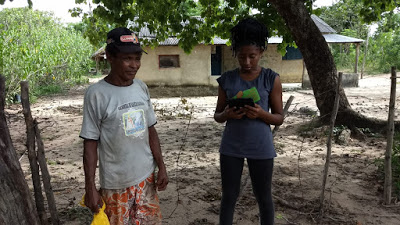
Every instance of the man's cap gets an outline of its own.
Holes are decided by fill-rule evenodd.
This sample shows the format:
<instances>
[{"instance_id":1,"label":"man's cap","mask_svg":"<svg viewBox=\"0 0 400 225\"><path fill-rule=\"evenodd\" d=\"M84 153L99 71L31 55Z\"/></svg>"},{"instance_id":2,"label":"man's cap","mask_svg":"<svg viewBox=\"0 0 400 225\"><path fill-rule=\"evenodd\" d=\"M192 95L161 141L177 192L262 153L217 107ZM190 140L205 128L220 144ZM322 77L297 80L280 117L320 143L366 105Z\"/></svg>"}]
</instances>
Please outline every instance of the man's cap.
<instances>
[{"instance_id":1,"label":"man's cap","mask_svg":"<svg viewBox=\"0 0 400 225\"><path fill-rule=\"evenodd\" d=\"M137 36L132 31L127 28L123 27L119 27L112 30L108 32L107 37L107 45L111 45L115 46L118 51L124 53L131 53L146 52L141 48L139 40Z\"/></svg>"}]
</instances>

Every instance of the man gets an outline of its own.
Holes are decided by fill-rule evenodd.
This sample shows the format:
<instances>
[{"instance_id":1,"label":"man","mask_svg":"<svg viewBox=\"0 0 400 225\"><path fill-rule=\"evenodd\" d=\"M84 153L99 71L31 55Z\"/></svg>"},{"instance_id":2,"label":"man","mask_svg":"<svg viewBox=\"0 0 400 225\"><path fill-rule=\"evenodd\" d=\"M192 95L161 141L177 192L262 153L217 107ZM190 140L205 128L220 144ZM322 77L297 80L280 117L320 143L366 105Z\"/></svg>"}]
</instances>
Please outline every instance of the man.
<instances>
[{"instance_id":1,"label":"man","mask_svg":"<svg viewBox=\"0 0 400 225\"><path fill-rule=\"evenodd\" d=\"M85 94L83 120L80 137L84 139L84 151L83 160L85 176L85 205L90 208L92 212L98 212L104 201L106 205L105 211L112 225L135 224L142 224L146 225L161 224L161 215L157 191L165 190L168 183L168 178L161 151L158 135L154 126L157 122L150 99L148 88L143 82L135 78L136 74L140 67L143 50L138 39L133 32L126 28L115 28L107 34L106 57L111 66L111 71L104 79L90 86ZM95 173L98 158L99 164L100 191L95 188ZM156 165L158 166L158 173L156 179L154 172Z\"/></svg>"}]
</instances>

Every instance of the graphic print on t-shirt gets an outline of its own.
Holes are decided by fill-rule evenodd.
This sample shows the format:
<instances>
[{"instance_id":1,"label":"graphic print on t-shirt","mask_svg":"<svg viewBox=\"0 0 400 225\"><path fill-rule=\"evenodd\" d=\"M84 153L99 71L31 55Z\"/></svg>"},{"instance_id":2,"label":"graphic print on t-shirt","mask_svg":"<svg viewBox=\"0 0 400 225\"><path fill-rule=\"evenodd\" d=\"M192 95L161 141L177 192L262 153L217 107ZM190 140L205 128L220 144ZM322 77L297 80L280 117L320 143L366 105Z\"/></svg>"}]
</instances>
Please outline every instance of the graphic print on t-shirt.
<instances>
[{"instance_id":1,"label":"graphic print on t-shirt","mask_svg":"<svg viewBox=\"0 0 400 225\"><path fill-rule=\"evenodd\" d=\"M260 96L258 91L256 87L252 87L252 88L242 91L239 91L233 98L233 99L240 98L249 98L253 99L254 102L258 102L260 100Z\"/></svg>"},{"instance_id":2,"label":"graphic print on t-shirt","mask_svg":"<svg viewBox=\"0 0 400 225\"><path fill-rule=\"evenodd\" d=\"M133 136L137 137L145 131L145 121L144 112L143 108L138 110L132 111L127 112L122 115L123 119L125 135L128 136Z\"/></svg>"}]
</instances>

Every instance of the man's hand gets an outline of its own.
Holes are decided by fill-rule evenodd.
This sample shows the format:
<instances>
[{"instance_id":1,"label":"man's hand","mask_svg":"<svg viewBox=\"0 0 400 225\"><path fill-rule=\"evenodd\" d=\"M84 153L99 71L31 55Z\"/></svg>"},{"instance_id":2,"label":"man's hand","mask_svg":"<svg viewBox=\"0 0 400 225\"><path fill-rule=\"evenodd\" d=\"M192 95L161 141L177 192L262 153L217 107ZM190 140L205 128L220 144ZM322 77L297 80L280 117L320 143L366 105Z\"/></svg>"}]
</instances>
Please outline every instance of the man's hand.
<instances>
[{"instance_id":1,"label":"man's hand","mask_svg":"<svg viewBox=\"0 0 400 225\"><path fill-rule=\"evenodd\" d=\"M94 213L98 213L103 204L102 199L98 191L94 188L89 188L91 189L86 190L85 197L85 205Z\"/></svg>"},{"instance_id":2,"label":"man's hand","mask_svg":"<svg viewBox=\"0 0 400 225\"><path fill-rule=\"evenodd\" d=\"M158 191L163 191L165 190L167 186L169 181L167 173L165 168L158 170L156 186Z\"/></svg>"},{"instance_id":3,"label":"man's hand","mask_svg":"<svg viewBox=\"0 0 400 225\"><path fill-rule=\"evenodd\" d=\"M85 177L85 204L92 212L97 213L102 206L102 200L100 195L96 188L95 183L95 174L97 163L98 156L97 155L97 148L98 142L94 140L84 140L84 150L83 161Z\"/></svg>"}]
</instances>

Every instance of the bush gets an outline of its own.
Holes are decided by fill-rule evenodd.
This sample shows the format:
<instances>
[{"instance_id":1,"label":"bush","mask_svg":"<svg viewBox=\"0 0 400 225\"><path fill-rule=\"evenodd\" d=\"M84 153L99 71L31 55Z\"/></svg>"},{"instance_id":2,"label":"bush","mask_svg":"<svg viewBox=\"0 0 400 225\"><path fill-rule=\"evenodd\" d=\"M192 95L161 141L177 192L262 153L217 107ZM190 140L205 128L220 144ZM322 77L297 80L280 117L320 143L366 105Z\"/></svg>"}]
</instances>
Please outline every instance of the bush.
<instances>
[{"instance_id":1,"label":"bush","mask_svg":"<svg viewBox=\"0 0 400 225\"><path fill-rule=\"evenodd\" d=\"M6 76L7 98L9 103L13 96L19 92L19 84L21 80L29 80L31 94L32 93L40 94L48 85L51 92L58 89L61 90L64 84L76 80L80 80L81 76L87 74L93 63L90 59L93 48L88 40L84 39L81 34L74 30L63 26L51 13L38 11L27 8L15 8L0 10L0 20L2 24L0 28L0 36L3 41L0 45L1 56L0 73Z\"/></svg>"}]
</instances>

